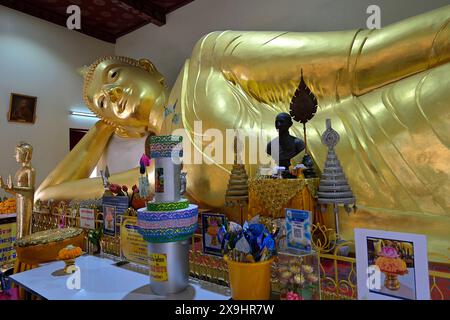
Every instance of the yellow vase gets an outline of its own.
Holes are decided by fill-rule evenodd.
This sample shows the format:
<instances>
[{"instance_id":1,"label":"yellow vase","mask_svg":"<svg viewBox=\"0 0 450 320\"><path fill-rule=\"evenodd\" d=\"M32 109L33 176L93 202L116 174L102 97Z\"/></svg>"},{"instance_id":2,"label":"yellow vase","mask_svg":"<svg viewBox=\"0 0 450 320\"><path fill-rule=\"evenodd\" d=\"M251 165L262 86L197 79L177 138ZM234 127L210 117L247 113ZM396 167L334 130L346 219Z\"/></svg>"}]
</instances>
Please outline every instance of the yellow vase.
<instances>
[{"instance_id":1,"label":"yellow vase","mask_svg":"<svg viewBox=\"0 0 450 320\"><path fill-rule=\"evenodd\" d=\"M235 300L266 300L270 299L271 289L270 281L271 277L271 269L273 258L266 261L254 263L245 263L229 260L226 255L224 258L228 265L229 275L229 279L232 297Z\"/></svg>"}]
</instances>

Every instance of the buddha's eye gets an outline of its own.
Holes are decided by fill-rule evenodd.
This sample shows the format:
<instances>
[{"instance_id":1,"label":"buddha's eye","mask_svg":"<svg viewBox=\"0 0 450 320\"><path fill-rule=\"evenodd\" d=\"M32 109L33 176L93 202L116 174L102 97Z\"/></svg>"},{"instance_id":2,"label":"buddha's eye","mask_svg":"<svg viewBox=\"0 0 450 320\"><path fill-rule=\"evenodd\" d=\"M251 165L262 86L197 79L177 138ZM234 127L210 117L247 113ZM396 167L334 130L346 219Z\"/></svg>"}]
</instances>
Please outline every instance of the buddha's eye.
<instances>
[{"instance_id":1,"label":"buddha's eye","mask_svg":"<svg viewBox=\"0 0 450 320\"><path fill-rule=\"evenodd\" d=\"M117 70L115 69L111 70L109 72L109 81L116 81L118 77L119 74Z\"/></svg>"}]
</instances>

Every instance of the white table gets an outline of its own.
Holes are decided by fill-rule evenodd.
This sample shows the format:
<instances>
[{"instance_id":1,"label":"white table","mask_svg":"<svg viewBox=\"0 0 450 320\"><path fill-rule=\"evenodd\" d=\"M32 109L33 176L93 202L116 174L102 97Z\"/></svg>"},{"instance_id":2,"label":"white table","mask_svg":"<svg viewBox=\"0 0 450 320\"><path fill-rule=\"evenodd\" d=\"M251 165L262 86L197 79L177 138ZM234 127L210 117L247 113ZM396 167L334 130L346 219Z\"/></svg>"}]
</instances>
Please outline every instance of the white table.
<instances>
[{"instance_id":1,"label":"white table","mask_svg":"<svg viewBox=\"0 0 450 320\"><path fill-rule=\"evenodd\" d=\"M154 300L158 299L179 300L227 300L231 298L228 288L205 282L191 279L188 288L182 292L166 296L159 296L152 293L149 284L149 275L129 270L121 266L117 266L113 260L95 256L85 255L77 258L76 263L81 275L80 289L70 289L66 283L71 275L63 273L64 262L60 261L52 262L31 270L12 275L10 278L16 283L32 293L49 300Z\"/></svg>"},{"instance_id":2,"label":"white table","mask_svg":"<svg viewBox=\"0 0 450 320\"><path fill-rule=\"evenodd\" d=\"M17 213L9 213L7 214L0 214L0 220L2 219L15 218L17 217Z\"/></svg>"}]
</instances>

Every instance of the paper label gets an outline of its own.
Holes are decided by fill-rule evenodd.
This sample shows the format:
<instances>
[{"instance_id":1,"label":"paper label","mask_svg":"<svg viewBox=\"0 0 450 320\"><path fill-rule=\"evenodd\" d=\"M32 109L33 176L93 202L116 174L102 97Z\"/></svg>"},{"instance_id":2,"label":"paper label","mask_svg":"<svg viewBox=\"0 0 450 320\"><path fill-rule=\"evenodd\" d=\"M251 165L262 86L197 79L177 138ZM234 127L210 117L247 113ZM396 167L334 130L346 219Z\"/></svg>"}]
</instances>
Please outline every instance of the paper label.
<instances>
[{"instance_id":1,"label":"paper label","mask_svg":"<svg viewBox=\"0 0 450 320\"><path fill-rule=\"evenodd\" d=\"M167 264L167 254L151 253L150 255L149 253L150 267L150 275L152 280L161 282L168 281Z\"/></svg>"},{"instance_id":2,"label":"paper label","mask_svg":"<svg viewBox=\"0 0 450 320\"><path fill-rule=\"evenodd\" d=\"M164 193L164 169L162 168L158 168L156 169L155 182L155 192L160 193Z\"/></svg>"},{"instance_id":3,"label":"paper label","mask_svg":"<svg viewBox=\"0 0 450 320\"><path fill-rule=\"evenodd\" d=\"M122 258L132 262L144 265L148 264L147 242L143 238L138 232L137 221L137 217L126 217L122 222L121 226L120 237L120 242Z\"/></svg>"},{"instance_id":4,"label":"paper label","mask_svg":"<svg viewBox=\"0 0 450 320\"><path fill-rule=\"evenodd\" d=\"M14 223L0 224L0 265L12 263L16 258L16 253L13 244L15 240L16 236L16 222L12 222Z\"/></svg>"},{"instance_id":5,"label":"paper label","mask_svg":"<svg viewBox=\"0 0 450 320\"><path fill-rule=\"evenodd\" d=\"M85 208L81 208L79 209L80 215L80 227L83 228L91 229L95 229L95 210L93 209Z\"/></svg>"},{"instance_id":6,"label":"paper label","mask_svg":"<svg viewBox=\"0 0 450 320\"><path fill-rule=\"evenodd\" d=\"M303 210L290 209L286 209L286 227L287 247L307 251L311 251L311 212Z\"/></svg>"}]
</instances>

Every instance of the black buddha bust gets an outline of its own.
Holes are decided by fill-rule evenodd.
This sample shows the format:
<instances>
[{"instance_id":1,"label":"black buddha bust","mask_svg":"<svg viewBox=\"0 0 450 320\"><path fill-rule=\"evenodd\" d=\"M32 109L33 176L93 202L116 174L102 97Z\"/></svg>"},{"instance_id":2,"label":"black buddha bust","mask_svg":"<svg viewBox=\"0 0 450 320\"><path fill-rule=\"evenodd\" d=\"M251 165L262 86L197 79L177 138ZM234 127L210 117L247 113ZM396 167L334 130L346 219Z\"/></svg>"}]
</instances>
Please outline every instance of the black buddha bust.
<instances>
[{"instance_id":1,"label":"black buddha bust","mask_svg":"<svg viewBox=\"0 0 450 320\"><path fill-rule=\"evenodd\" d=\"M278 137L274 139L267 144L266 152L274 159L278 166L286 167L286 171L283 175L284 178L295 178L288 171L291 159L293 158L306 148L305 147L304 141L289 134L289 129L293 124L291 116L287 113L279 113L276 118L275 122L275 126L278 132ZM276 151L274 150L279 146L278 155L271 153Z\"/></svg>"}]
</instances>

